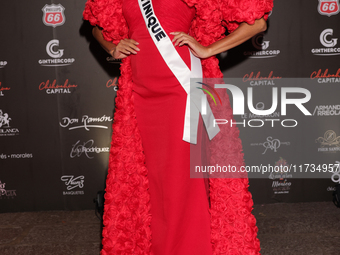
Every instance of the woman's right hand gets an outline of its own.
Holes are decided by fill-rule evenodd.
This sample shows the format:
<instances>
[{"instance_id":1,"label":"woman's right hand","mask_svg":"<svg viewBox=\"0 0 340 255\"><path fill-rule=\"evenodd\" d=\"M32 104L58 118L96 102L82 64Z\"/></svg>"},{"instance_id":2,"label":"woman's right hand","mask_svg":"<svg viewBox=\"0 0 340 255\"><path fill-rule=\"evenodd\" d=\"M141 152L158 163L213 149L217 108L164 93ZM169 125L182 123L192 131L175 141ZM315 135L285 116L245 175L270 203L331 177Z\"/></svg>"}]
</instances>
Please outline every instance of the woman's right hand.
<instances>
[{"instance_id":1,"label":"woman's right hand","mask_svg":"<svg viewBox=\"0 0 340 255\"><path fill-rule=\"evenodd\" d=\"M121 40L116 46L115 48L110 51L110 54L116 59L121 59L125 58L131 54L137 54L138 50L139 52L140 50L137 46L139 43L132 39L126 39L128 38Z\"/></svg>"}]
</instances>

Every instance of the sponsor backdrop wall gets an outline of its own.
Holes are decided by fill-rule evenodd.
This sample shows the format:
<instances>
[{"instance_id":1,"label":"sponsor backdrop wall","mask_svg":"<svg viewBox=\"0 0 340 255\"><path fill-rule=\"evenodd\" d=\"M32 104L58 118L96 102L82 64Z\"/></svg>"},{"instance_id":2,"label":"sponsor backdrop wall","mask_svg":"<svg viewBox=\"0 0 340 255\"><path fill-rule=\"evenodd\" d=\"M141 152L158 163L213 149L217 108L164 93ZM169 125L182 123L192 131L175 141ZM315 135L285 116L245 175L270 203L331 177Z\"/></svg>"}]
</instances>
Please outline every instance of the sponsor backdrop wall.
<instances>
[{"instance_id":1,"label":"sponsor backdrop wall","mask_svg":"<svg viewBox=\"0 0 340 255\"><path fill-rule=\"evenodd\" d=\"M119 63L107 61L108 56L92 38L90 25L81 18L86 0L51 1L36 0L30 1L0 1L0 28L2 32L0 43L0 212L67 209L94 209L93 199L98 191L104 189L108 163L117 80L119 76ZM254 109L246 105L244 114L234 116L239 126L247 165L293 166L297 171L260 174L262 178L250 178L250 187L255 203L312 201L331 200L334 185L338 182L339 173L324 173L321 178L314 178L319 171L331 168L340 161L340 41L340 27L339 0L288 0L274 2L274 8L269 18L267 32L259 34L241 46L219 55L220 63L224 76L241 78L239 86L242 90L245 98L253 98ZM291 95L297 98L307 98L300 108L293 105L287 106L287 115L282 114L280 95L283 87L304 87L303 91ZM278 107L265 116L257 115L254 110L263 110L271 108L273 88L278 88ZM253 89L253 97L249 95L248 87ZM303 177L297 172L308 171Z\"/></svg>"}]
</instances>

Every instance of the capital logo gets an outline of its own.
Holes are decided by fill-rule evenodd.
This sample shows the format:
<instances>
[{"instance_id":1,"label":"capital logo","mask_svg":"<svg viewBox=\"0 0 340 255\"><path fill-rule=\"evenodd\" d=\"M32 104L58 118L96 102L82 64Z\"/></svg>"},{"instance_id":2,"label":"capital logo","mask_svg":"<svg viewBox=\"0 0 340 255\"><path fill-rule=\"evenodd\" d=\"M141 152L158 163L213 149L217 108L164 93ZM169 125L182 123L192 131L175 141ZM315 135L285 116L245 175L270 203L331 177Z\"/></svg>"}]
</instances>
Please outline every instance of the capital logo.
<instances>
[{"instance_id":1,"label":"capital logo","mask_svg":"<svg viewBox=\"0 0 340 255\"><path fill-rule=\"evenodd\" d=\"M49 41L46 46L46 51L49 56L53 58L59 58L63 56L64 49L55 49L55 47L59 47L59 40L55 39L54 39L50 41Z\"/></svg>"},{"instance_id":2,"label":"capital logo","mask_svg":"<svg viewBox=\"0 0 340 255\"><path fill-rule=\"evenodd\" d=\"M318 11L321 15L325 15L329 17L332 15L335 15L339 13L339 0L319 0Z\"/></svg>"},{"instance_id":3,"label":"capital logo","mask_svg":"<svg viewBox=\"0 0 340 255\"><path fill-rule=\"evenodd\" d=\"M65 17L64 12L65 8L60 4L56 5L55 4L49 5L46 4L42 9L43 13L43 17L42 20L45 25L54 27L63 25L65 22Z\"/></svg>"},{"instance_id":4,"label":"capital logo","mask_svg":"<svg viewBox=\"0 0 340 255\"><path fill-rule=\"evenodd\" d=\"M61 181L64 181L66 186L67 186L67 190L71 190L77 188L83 188L84 186L84 177L83 175L76 177L75 177L72 175L65 175L61 177Z\"/></svg>"},{"instance_id":5,"label":"capital logo","mask_svg":"<svg viewBox=\"0 0 340 255\"><path fill-rule=\"evenodd\" d=\"M269 41L264 41L264 33L260 33L258 34L252 38L252 43L255 48L259 50L266 50L269 46Z\"/></svg>"},{"instance_id":6,"label":"capital logo","mask_svg":"<svg viewBox=\"0 0 340 255\"><path fill-rule=\"evenodd\" d=\"M45 90L47 94L60 94L71 93L71 89L74 88L78 87L78 85L74 84L70 84L68 79L65 80L64 84L58 84L56 79L54 79L51 83L49 79L45 82L40 83L39 88L39 90Z\"/></svg>"},{"instance_id":7,"label":"capital logo","mask_svg":"<svg viewBox=\"0 0 340 255\"><path fill-rule=\"evenodd\" d=\"M115 91L118 91L118 77L114 77L113 79L109 79L106 84L107 89L108 88L113 87L114 92Z\"/></svg>"},{"instance_id":8,"label":"capital logo","mask_svg":"<svg viewBox=\"0 0 340 255\"><path fill-rule=\"evenodd\" d=\"M316 79L318 83L324 84L327 83L340 83L340 69L339 67L335 74L328 71L330 70L328 68L323 71L320 69L317 71L313 71L311 75L310 74L310 79Z\"/></svg>"},{"instance_id":9,"label":"capital logo","mask_svg":"<svg viewBox=\"0 0 340 255\"><path fill-rule=\"evenodd\" d=\"M268 85L275 85L275 80L283 79L281 78L283 77L273 75L274 72L272 71L271 70L268 76L262 76L260 71L258 71L255 75L254 71L249 74L245 74L243 78L244 83L245 82L249 82L251 86Z\"/></svg>"},{"instance_id":10,"label":"capital logo","mask_svg":"<svg viewBox=\"0 0 340 255\"><path fill-rule=\"evenodd\" d=\"M325 47L334 47L337 43L338 38L331 38L329 37L333 36L333 29L329 28L324 30L323 30L320 35L320 40L321 44Z\"/></svg>"},{"instance_id":11,"label":"capital logo","mask_svg":"<svg viewBox=\"0 0 340 255\"><path fill-rule=\"evenodd\" d=\"M0 109L0 128L3 127L10 127L9 124L9 122L11 119L7 113L3 113L2 109L1 111Z\"/></svg>"}]
</instances>

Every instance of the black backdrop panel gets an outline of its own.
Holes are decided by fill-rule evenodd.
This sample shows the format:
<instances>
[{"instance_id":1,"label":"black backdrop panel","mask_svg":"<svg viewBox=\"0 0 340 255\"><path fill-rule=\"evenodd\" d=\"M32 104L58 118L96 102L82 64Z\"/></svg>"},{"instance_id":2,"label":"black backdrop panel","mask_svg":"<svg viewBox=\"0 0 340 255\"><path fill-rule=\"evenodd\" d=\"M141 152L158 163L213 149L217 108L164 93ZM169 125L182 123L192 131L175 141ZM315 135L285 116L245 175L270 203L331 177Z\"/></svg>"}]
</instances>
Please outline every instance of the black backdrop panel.
<instances>
[{"instance_id":1,"label":"black backdrop panel","mask_svg":"<svg viewBox=\"0 0 340 255\"><path fill-rule=\"evenodd\" d=\"M106 62L107 54L92 37L90 24L81 18L86 1L45 1L38 0L31 2L1 1L0 6L0 27L2 34L0 47L0 212L69 209L94 209L93 199L98 191L104 189L107 170L114 108L115 88L119 74L119 64ZM269 18L267 31L256 36L242 45L219 55L221 69L226 77L243 78L242 90L252 86L259 93L254 96L254 102L270 106L271 87L281 87L280 80L287 78L304 78L310 81L306 88L312 93L312 99L305 105L313 116L293 115L299 122L299 126L289 130L281 127L253 129L239 127L247 165L288 163L292 164L317 163L334 164L340 160L337 140L340 135L339 121L340 63L339 47L340 15L326 7L318 12L319 0L275 1L273 11ZM299 179L289 175L282 179L267 175L260 179L250 179L250 188L256 203L315 201L330 200L334 184L331 173L326 179ZM238 121L250 119L248 111L247 116L235 116ZM257 83L255 77L262 77L267 85ZM267 140L273 144L270 148L263 145ZM320 144L323 138L327 146ZM330 1L337 6L339 1Z\"/></svg>"}]
</instances>

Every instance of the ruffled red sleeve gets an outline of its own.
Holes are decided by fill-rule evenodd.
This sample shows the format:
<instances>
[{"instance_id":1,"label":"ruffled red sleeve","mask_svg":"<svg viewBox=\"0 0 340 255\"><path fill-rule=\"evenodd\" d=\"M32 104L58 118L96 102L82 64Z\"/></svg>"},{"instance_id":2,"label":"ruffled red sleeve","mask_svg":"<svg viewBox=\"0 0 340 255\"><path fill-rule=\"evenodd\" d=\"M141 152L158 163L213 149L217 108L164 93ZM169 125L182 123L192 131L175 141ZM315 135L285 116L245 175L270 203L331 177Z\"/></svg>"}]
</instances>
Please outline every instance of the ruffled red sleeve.
<instances>
[{"instance_id":1,"label":"ruffled red sleeve","mask_svg":"<svg viewBox=\"0 0 340 255\"><path fill-rule=\"evenodd\" d=\"M273 0L220 0L220 6L223 17L223 23L227 28L229 32L233 32L242 22L246 22L249 24L254 24L255 20L263 17L267 19L269 14L273 7Z\"/></svg>"},{"instance_id":2,"label":"ruffled red sleeve","mask_svg":"<svg viewBox=\"0 0 340 255\"><path fill-rule=\"evenodd\" d=\"M83 18L88 21L94 26L96 25L103 28L103 35L105 40L110 41L116 44L121 40L128 37L128 29L126 21L123 15L122 8L122 0L88 0L86 3L84 12L83 13Z\"/></svg>"}]
</instances>

